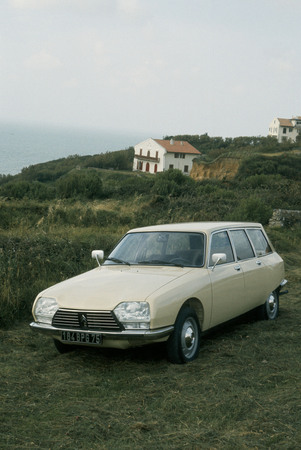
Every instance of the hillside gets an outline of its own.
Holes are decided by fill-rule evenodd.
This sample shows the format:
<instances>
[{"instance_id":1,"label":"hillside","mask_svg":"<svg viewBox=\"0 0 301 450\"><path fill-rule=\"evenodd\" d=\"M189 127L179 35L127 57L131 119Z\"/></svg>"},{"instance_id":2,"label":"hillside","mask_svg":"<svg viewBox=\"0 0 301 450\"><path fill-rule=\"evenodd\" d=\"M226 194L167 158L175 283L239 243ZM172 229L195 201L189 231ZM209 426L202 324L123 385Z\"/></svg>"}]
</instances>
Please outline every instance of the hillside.
<instances>
[{"instance_id":1,"label":"hillside","mask_svg":"<svg viewBox=\"0 0 301 450\"><path fill-rule=\"evenodd\" d=\"M0 412L5 419L0 424L1 441L6 448L92 448L154 448L154 443L161 448L203 447L208 448L297 448L300 441L300 423L296 387L300 375L301 263L301 225L292 223L282 228L269 228L268 223L274 209L301 209L301 156L297 147L263 145L246 139L237 147L223 140L211 141L207 136L200 160L196 162L191 178L176 170L154 175L131 172L132 150L88 157L72 157L30 167L13 177L0 177L0 367L2 379L0 386ZM98 349L79 349L64 355L58 354L49 338L30 332L31 309L35 296L46 287L95 267L96 262L91 259L92 249L103 249L106 256L124 233L132 227L175 221L228 220L256 220L264 224L273 243L285 262L289 294L281 298L279 319L269 322L255 321L252 317L244 318L214 331L202 340L200 356L194 363L181 367L167 363L163 347L153 346L125 351Z\"/></svg>"},{"instance_id":2,"label":"hillside","mask_svg":"<svg viewBox=\"0 0 301 450\"><path fill-rule=\"evenodd\" d=\"M93 266L89 252L94 248L102 248L108 253L124 232L133 227L168 222L215 220L246 220L257 221L267 225L274 209L301 209L301 157L298 146L271 144L270 140L256 141L245 138L234 145L233 141L224 141L207 137L199 137L198 146L203 149L201 158L195 162L191 177L187 177L176 169L155 175L132 172L133 149L86 157L75 156L28 167L16 176L1 176L0 181L0 248L1 284L0 301L1 305L0 324L6 324L25 313L29 314L32 302L37 292L49 285ZM196 141L196 137L191 137L191 142Z\"/></svg>"}]
</instances>

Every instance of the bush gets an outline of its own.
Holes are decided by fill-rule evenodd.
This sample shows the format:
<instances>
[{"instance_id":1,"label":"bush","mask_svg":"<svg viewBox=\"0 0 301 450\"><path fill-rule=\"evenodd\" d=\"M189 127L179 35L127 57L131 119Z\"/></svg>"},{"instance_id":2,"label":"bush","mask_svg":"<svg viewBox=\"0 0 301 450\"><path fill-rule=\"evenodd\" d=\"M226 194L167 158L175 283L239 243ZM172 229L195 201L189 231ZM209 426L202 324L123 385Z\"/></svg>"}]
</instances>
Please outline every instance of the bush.
<instances>
[{"instance_id":1,"label":"bush","mask_svg":"<svg viewBox=\"0 0 301 450\"><path fill-rule=\"evenodd\" d=\"M58 180L56 184L57 189L57 193L60 198L77 198L77 197L90 199L101 198L103 194L102 181L99 174L95 171L87 171L77 170L79 171L74 171L63 177Z\"/></svg>"},{"instance_id":2,"label":"bush","mask_svg":"<svg viewBox=\"0 0 301 450\"><path fill-rule=\"evenodd\" d=\"M2 196L7 197L18 199L22 199L27 198L27 199L48 200L55 198L55 189L37 181L32 182L22 181L11 181L4 185L0 189L0 193Z\"/></svg>"},{"instance_id":3,"label":"bush","mask_svg":"<svg viewBox=\"0 0 301 450\"><path fill-rule=\"evenodd\" d=\"M263 224L268 224L269 220L272 215L273 209L264 202L259 198L254 196L243 200L240 203L232 212L227 215L226 220L259 222Z\"/></svg>"},{"instance_id":4,"label":"bush","mask_svg":"<svg viewBox=\"0 0 301 450\"><path fill-rule=\"evenodd\" d=\"M247 159L243 160L240 166L239 170L237 174L237 179L242 180L248 177L256 175L276 175L278 174L290 179L301 180L301 158L296 156L287 154L284 154L279 156L273 157L266 157L261 155L257 155Z\"/></svg>"},{"instance_id":5,"label":"bush","mask_svg":"<svg viewBox=\"0 0 301 450\"><path fill-rule=\"evenodd\" d=\"M145 194L149 193L154 183L154 178L147 177L143 176L132 176L132 175L120 181L116 186L115 194L120 195L125 197L132 196L136 194L140 195L141 194Z\"/></svg>"},{"instance_id":6,"label":"bush","mask_svg":"<svg viewBox=\"0 0 301 450\"><path fill-rule=\"evenodd\" d=\"M39 221L44 217L48 210L48 206L44 204L39 204L34 202L30 202L23 200L15 202L3 202L0 206L0 229L10 230L16 227L31 227L36 226Z\"/></svg>"},{"instance_id":7,"label":"bush","mask_svg":"<svg viewBox=\"0 0 301 450\"><path fill-rule=\"evenodd\" d=\"M86 167L93 167L109 169L120 170L132 170L134 154L134 148L130 147L129 149L125 150L121 150L112 152L108 152L96 155L90 157L85 164Z\"/></svg>"},{"instance_id":8,"label":"bush","mask_svg":"<svg viewBox=\"0 0 301 450\"><path fill-rule=\"evenodd\" d=\"M191 178L183 174L180 170L176 169L171 169L167 171L157 174L152 190L153 194L161 196L168 196L177 197L183 194L190 193L195 190L196 182Z\"/></svg>"}]
</instances>

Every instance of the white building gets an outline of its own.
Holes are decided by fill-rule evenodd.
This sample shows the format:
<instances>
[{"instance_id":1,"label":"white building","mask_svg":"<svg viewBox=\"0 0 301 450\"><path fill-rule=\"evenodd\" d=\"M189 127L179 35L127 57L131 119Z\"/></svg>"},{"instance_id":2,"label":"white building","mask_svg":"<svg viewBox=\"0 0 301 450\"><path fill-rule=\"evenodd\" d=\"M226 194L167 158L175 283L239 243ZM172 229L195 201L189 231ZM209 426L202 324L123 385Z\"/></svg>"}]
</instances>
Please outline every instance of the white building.
<instances>
[{"instance_id":1,"label":"white building","mask_svg":"<svg viewBox=\"0 0 301 450\"><path fill-rule=\"evenodd\" d=\"M193 163L193 159L201 154L199 151L186 141L164 140L150 138L134 146L135 152L133 166L133 170L152 173L162 172L169 169L179 169L185 174L189 174L192 168Z\"/></svg>"},{"instance_id":2,"label":"white building","mask_svg":"<svg viewBox=\"0 0 301 450\"><path fill-rule=\"evenodd\" d=\"M276 118L272 121L269 127L269 136L275 136L279 143L283 142L287 140L291 140L292 142L296 142L296 139L301 130L301 117L299 116L290 119Z\"/></svg>"}]
</instances>

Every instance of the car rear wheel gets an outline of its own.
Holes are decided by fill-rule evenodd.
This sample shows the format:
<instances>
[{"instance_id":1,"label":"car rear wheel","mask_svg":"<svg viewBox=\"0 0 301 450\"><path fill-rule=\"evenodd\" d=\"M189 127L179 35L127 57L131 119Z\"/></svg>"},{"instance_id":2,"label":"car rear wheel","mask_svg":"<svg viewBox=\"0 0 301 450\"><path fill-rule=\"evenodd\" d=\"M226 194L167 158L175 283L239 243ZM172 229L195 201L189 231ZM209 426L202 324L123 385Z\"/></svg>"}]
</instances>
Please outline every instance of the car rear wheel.
<instances>
[{"instance_id":1,"label":"car rear wheel","mask_svg":"<svg viewBox=\"0 0 301 450\"><path fill-rule=\"evenodd\" d=\"M276 290L269 294L269 295L265 303L259 307L258 312L259 319L264 320L273 320L277 318L279 313L279 295L277 291Z\"/></svg>"},{"instance_id":2,"label":"car rear wheel","mask_svg":"<svg viewBox=\"0 0 301 450\"><path fill-rule=\"evenodd\" d=\"M70 352L74 350L76 348L72 345L69 345L65 344L60 341L56 339L53 339L54 343L55 346L58 351L63 354L64 353Z\"/></svg>"},{"instance_id":3,"label":"car rear wheel","mask_svg":"<svg viewBox=\"0 0 301 450\"><path fill-rule=\"evenodd\" d=\"M181 364L192 361L198 356L200 344L200 328L198 319L195 311L187 306L181 309L176 320L174 330L167 342L167 352L169 361L176 364Z\"/></svg>"}]
</instances>

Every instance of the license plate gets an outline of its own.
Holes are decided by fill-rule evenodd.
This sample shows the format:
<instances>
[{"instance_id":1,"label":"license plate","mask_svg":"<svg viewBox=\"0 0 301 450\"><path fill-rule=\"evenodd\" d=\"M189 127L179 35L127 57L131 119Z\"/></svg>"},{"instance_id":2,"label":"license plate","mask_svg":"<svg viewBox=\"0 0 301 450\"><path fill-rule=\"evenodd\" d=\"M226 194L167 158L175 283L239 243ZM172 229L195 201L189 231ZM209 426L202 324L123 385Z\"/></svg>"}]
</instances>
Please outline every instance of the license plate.
<instances>
[{"instance_id":1,"label":"license plate","mask_svg":"<svg viewBox=\"0 0 301 450\"><path fill-rule=\"evenodd\" d=\"M68 342L71 343L77 343L92 344L98 345L102 344L102 335L97 333L76 332L70 331L62 331L61 336L62 341Z\"/></svg>"}]
</instances>

